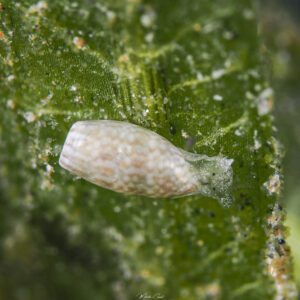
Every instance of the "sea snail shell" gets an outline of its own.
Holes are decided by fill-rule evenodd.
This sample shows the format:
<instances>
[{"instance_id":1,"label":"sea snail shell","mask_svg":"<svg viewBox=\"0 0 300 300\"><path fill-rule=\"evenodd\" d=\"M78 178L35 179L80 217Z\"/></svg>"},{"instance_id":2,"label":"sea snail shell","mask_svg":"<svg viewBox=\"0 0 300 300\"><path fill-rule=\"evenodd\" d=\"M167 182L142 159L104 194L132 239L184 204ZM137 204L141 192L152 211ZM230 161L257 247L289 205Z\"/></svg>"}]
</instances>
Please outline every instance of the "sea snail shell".
<instances>
[{"instance_id":1,"label":"sea snail shell","mask_svg":"<svg viewBox=\"0 0 300 300\"><path fill-rule=\"evenodd\" d=\"M230 193L233 173L231 166L233 160L218 156L214 157L190 153L176 147L163 137L145 128L125 122L106 120L98 121L81 121L74 123L67 136L59 161L60 165L71 172L97 185L126 194L154 197L177 197L196 194L202 194L217 199L225 205L231 200Z\"/></svg>"}]
</instances>

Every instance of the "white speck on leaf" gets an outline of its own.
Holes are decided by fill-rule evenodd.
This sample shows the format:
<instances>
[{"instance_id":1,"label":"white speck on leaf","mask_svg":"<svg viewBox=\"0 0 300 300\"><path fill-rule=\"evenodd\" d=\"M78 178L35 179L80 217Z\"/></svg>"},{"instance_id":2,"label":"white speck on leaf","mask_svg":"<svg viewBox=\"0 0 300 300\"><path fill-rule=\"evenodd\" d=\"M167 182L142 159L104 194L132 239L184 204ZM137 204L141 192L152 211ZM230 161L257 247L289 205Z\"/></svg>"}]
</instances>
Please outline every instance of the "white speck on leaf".
<instances>
[{"instance_id":1,"label":"white speck on leaf","mask_svg":"<svg viewBox=\"0 0 300 300\"><path fill-rule=\"evenodd\" d=\"M213 79L217 79L221 77L225 74L225 70L223 69L218 69L220 70L216 70L212 72L212 77Z\"/></svg>"},{"instance_id":2,"label":"white speck on leaf","mask_svg":"<svg viewBox=\"0 0 300 300\"><path fill-rule=\"evenodd\" d=\"M238 136L242 136L242 133L240 129L239 128L235 130L235 135Z\"/></svg>"},{"instance_id":3,"label":"white speck on leaf","mask_svg":"<svg viewBox=\"0 0 300 300\"><path fill-rule=\"evenodd\" d=\"M258 139L258 131L256 130L254 130L254 149L257 150L261 147L261 143Z\"/></svg>"},{"instance_id":4,"label":"white speck on leaf","mask_svg":"<svg viewBox=\"0 0 300 300\"><path fill-rule=\"evenodd\" d=\"M73 43L76 47L77 49L81 50L85 48L85 40L84 42L83 38L79 37L74 37L73 39Z\"/></svg>"},{"instance_id":5,"label":"white speck on leaf","mask_svg":"<svg viewBox=\"0 0 300 300\"><path fill-rule=\"evenodd\" d=\"M187 132L183 130L181 132L182 137L187 138L188 136Z\"/></svg>"},{"instance_id":6,"label":"white speck on leaf","mask_svg":"<svg viewBox=\"0 0 300 300\"><path fill-rule=\"evenodd\" d=\"M16 106L13 100L12 101L11 99L7 101L7 107L12 108L10 109L15 109L16 107Z\"/></svg>"},{"instance_id":7,"label":"white speck on leaf","mask_svg":"<svg viewBox=\"0 0 300 300\"><path fill-rule=\"evenodd\" d=\"M150 9L147 11L142 15L140 19L141 23L143 26L148 28L152 26L155 20L156 16L156 14L154 10Z\"/></svg>"},{"instance_id":8,"label":"white speck on leaf","mask_svg":"<svg viewBox=\"0 0 300 300\"><path fill-rule=\"evenodd\" d=\"M259 92L262 88L260 84L255 84L255 85L254 87L255 91Z\"/></svg>"},{"instance_id":9,"label":"white speck on leaf","mask_svg":"<svg viewBox=\"0 0 300 300\"><path fill-rule=\"evenodd\" d=\"M15 79L15 76L14 75L10 75L7 77L7 81L9 81L9 82Z\"/></svg>"},{"instance_id":10,"label":"white speck on leaf","mask_svg":"<svg viewBox=\"0 0 300 300\"><path fill-rule=\"evenodd\" d=\"M223 34L224 39L228 40L232 40L234 36L233 32L229 31L225 31Z\"/></svg>"},{"instance_id":11,"label":"white speck on leaf","mask_svg":"<svg viewBox=\"0 0 300 300\"><path fill-rule=\"evenodd\" d=\"M267 190L270 196L271 195L275 193L278 195L280 194L280 187L281 185L279 173L275 172L275 174L271 175L268 180L268 181L264 183L264 186Z\"/></svg>"},{"instance_id":12,"label":"white speck on leaf","mask_svg":"<svg viewBox=\"0 0 300 300\"><path fill-rule=\"evenodd\" d=\"M35 121L36 119L36 115L35 117L34 113L30 112L26 112L24 115L24 117L26 120L26 121L30 123Z\"/></svg>"},{"instance_id":13,"label":"white speck on leaf","mask_svg":"<svg viewBox=\"0 0 300 300\"><path fill-rule=\"evenodd\" d=\"M270 88L265 88L267 89L263 90L257 98L257 102L258 114L261 116L263 116L267 114L272 110L273 106L273 98L272 100L273 94L273 90Z\"/></svg>"},{"instance_id":14,"label":"white speck on leaf","mask_svg":"<svg viewBox=\"0 0 300 300\"><path fill-rule=\"evenodd\" d=\"M112 11L107 11L107 13L106 14L109 21L109 22L113 23L115 21L116 17L116 13Z\"/></svg>"},{"instance_id":15,"label":"white speck on leaf","mask_svg":"<svg viewBox=\"0 0 300 300\"><path fill-rule=\"evenodd\" d=\"M201 72L197 72L197 80L201 81L202 79L203 81L203 77L204 78L202 73Z\"/></svg>"},{"instance_id":16,"label":"white speck on leaf","mask_svg":"<svg viewBox=\"0 0 300 300\"><path fill-rule=\"evenodd\" d=\"M249 9L245 9L244 11L243 9L243 15L245 19L250 20L254 18L254 13L253 11Z\"/></svg>"},{"instance_id":17,"label":"white speck on leaf","mask_svg":"<svg viewBox=\"0 0 300 300\"><path fill-rule=\"evenodd\" d=\"M44 1L39 1L38 3L29 7L28 12L30 14L37 13L41 13L48 8L48 4Z\"/></svg>"},{"instance_id":18,"label":"white speck on leaf","mask_svg":"<svg viewBox=\"0 0 300 300\"><path fill-rule=\"evenodd\" d=\"M222 101L223 99L224 98L220 95L217 94L213 96L213 99L216 101Z\"/></svg>"},{"instance_id":19,"label":"white speck on leaf","mask_svg":"<svg viewBox=\"0 0 300 300\"><path fill-rule=\"evenodd\" d=\"M145 35L145 41L149 43L151 43L152 42L154 37L154 33L153 32L149 32L149 33Z\"/></svg>"},{"instance_id":20,"label":"white speck on leaf","mask_svg":"<svg viewBox=\"0 0 300 300\"><path fill-rule=\"evenodd\" d=\"M254 99L254 95L249 91L247 91L245 95L247 99L251 100Z\"/></svg>"}]
</instances>

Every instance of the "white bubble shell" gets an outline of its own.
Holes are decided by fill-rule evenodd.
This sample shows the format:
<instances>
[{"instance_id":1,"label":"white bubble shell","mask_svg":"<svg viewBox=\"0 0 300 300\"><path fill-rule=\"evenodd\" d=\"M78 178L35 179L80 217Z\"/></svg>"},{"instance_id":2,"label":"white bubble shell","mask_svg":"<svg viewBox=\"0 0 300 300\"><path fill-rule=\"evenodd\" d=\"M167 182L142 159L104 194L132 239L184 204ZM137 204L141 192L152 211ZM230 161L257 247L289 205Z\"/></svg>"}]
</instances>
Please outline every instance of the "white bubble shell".
<instances>
[{"instance_id":1,"label":"white bubble shell","mask_svg":"<svg viewBox=\"0 0 300 300\"><path fill-rule=\"evenodd\" d=\"M62 167L79 176L97 185L125 194L138 195L156 198L178 197L195 194L201 194L221 200L229 198L229 191L232 184L232 172L231 165L233 160L219 157L209 157L202 155L190 153L176 147L163 137L154 132L133 124L125 122L106 120L99 120L95 121L81 121L74 123L68 134L60 156L59 163Z\"/></svg>"}]
</instances>

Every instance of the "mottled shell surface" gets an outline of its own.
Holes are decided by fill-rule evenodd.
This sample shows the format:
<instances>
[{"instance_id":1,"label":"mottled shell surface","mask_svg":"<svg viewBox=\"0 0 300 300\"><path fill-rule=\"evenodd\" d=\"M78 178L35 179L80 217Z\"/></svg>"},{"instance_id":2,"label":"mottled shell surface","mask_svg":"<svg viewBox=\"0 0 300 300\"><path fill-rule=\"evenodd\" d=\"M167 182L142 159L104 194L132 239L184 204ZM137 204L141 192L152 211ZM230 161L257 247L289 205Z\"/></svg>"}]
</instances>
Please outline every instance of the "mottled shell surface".
<instances>
[{"instance_id":1,"label":"mottled shell surface","mask_svg":"<svg viewBox=\"0 0 300 300\"><path fill-rule=\"evenodd\" d=\"M67 137L58 163L64 168L77 175L91 182L103 187L126 194L139 195L151 197L174 197L196 193L199 189L199 184L196 173L192 167L185 159L182 152L167 140L156 133L135 125L125 122L102 120L97 121L81 121L74 124L70 130Z\"/></svg>"}]
</instances>

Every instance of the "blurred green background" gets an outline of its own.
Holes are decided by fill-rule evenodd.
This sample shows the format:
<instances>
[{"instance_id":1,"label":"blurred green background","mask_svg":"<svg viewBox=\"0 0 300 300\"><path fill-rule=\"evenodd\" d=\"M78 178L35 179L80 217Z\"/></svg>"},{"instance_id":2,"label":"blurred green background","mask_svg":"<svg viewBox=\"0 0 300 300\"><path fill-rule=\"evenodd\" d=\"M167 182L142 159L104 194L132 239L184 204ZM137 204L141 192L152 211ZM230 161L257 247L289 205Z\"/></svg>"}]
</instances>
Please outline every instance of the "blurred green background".
<instances>
[{"instance_id":1,"label":"blurred green background","mask_svg":"<svg viewBox=\"0 0 300 300\"><path fill-rule=\"evenodd\" d=\"M286 206L287 210L287 224L290 228L290 233L288 241L292 249L294 260L295 276L298 288L300 284L300 184L300 122L300 48L300 23L299 19L300 5L300 1L280 1L268 0L262 2L261 12L260 16L261 20L263 36L265 39L272 65L271 82L275 90L276 97L275 114L275 122L279 130L278 135L281 141L285 145L286 153L284 159L285 188L283 192L283 202Z\"/></svg>"}]
</instances>

